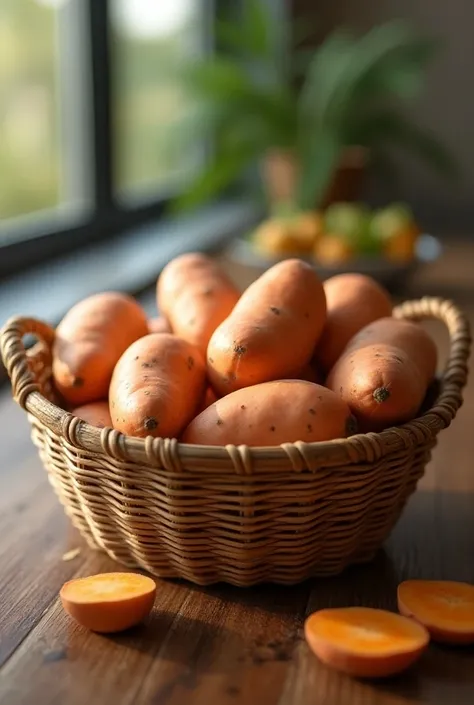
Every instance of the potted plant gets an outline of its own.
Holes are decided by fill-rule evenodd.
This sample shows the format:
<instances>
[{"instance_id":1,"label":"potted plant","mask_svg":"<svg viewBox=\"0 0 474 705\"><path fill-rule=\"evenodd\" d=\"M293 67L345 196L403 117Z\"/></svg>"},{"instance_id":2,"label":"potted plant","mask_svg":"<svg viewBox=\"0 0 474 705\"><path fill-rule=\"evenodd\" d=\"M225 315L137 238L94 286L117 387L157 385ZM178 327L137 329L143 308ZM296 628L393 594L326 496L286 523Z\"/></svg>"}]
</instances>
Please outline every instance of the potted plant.
<instances>
[{"instance_id":1,"label":"potted plant","mask_svg":"<svg viewBox=\"0 0 474 705\"><path fill-rule=\"evenodd\" d=\"M181 125L180 138L203 128L215 138L214 154L177 202L180 207L195 205L214 196L235 181L247 167L257 162L263 191L272 210L301 211L321 208L334 201L353 200L359 196L361 177L369 161L378 161L392 145L404 147L443 173L452 173L454 166L437 138L403 115L400 103L414 97L422 85L427 68L438 46L432 39L421 35L406 22L397 20L375 27L360 37L348 30L333 31L314 51L293 50L285 54L278 24L259 0L246 0L242 17L238 23L222 22L217 27L219 46L226 48L211 56L188 64L181 69L181 77L194 101L195 109Z\"/></svg>"}]
</instances>

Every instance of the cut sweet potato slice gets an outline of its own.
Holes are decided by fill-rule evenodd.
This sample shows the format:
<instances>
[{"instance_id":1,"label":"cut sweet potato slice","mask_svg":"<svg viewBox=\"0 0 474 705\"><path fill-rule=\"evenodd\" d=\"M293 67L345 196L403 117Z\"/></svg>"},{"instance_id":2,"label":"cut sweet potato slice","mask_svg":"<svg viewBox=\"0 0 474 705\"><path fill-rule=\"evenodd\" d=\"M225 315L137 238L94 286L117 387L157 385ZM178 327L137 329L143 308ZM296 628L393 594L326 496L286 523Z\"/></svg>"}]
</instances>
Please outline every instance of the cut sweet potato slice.
<instances>
[{"instance_id":1,"label":"cut sweet potato slice","mask_svg":"<svg viewBox=\"0 0 474 705\"><path fill-rule=\"evenodd\" d=\"M460 582L449 581L409 580L398 585L398 606L401 614L411 617L425 626L434 640L445 643L458 644L469 644L474 643L474 585Z\"/></svg>"},{"instance_id":2,"label":"cut sweet potato slice","mask_svg":"<svg viewBox=\"0 0 474 705\"><path fill-rule=\"evenodd\" d=\"M429 643L429 634L425 628L414 621L393 613L382 610L362 607L324 609L314 613L305 622L305 636L310 647L319 659L328 666L357 677L376 678L390 676L405 670L419 658Z\"/></svg>"},{"instance_id":3,"label":"cut sweet potato slice","mask_svg":"<svg viewBox=\"0 0 474 705\"><path fill-rule=\"evenodd\" d=\"M64 584L60 592L60 598L65 611L82 626L93 631L104 633L120 632L141 622L150 612L154 603L156 592L156 583L150 578L140 574L115 572L94 575L69 581Z\"/></svg>"}]
</instances>

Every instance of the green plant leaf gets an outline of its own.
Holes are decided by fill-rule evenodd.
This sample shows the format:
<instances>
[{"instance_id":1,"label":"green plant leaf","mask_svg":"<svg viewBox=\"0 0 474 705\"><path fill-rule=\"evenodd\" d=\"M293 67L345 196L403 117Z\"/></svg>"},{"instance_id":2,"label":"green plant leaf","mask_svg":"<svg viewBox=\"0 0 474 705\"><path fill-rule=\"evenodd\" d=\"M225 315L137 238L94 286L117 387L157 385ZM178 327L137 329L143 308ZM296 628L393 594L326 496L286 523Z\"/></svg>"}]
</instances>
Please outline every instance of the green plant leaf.
<instances>
[{"instance_id":1,"label":"green plant leaf","mask_svg":"<svg viewBox=\"0 0 474 705\"><path fill-rule=\"evenodd\" d=\"M351 135L351 141L358 144L376 148L379 143L391 143L406 149L423 160L430 166L449 178L456 178L459 174L459 169L454 159L437 138L430 132L417 125L412 121L393 110L385 109L373 114L368 115L365 120L356 125Z\"/></svg>"},{"instance_id":2,"label":"green plant leaf","mask_svg":"<svg viewBox=\"0 0 474 705\"><path fill-rule=\"evenodd\" d=\"M418 75L423 72L426 63L432 54L433 46L431 42L417 35L408 23L398 20L375 27L360 38L349 40L347 33L336 32L327 39L316 56L310 70L307 92L312 98L313 105L318 105L317 117L322 125L343 128L345 123L350 122L354 113L371 100L404 96L412 90ZM315 98L319 86L319 97L316 102Z\"/></svg>"},{"instance_id":3,"label":"green plant leaf","mask_svg":"<svg viewBox=\"0 0 474 705\"><path fill-rule=\"evenodd\" d=\"M351 33L344 29L339 29L327 38L315 53L310 63L299 101L299 107L300 119L305 123L317 123L320 127L324 122L332 96L340 84L347 70L347 65L350 58L355 41Z\"/></svg>"},{"instance_id":4,"label":"green plant leaf","mask_svg":"<svg viewBox=\"0 0 474 705\"><path fill-rule=\"evenodd\" d=\"M242 67L229 58L216 58L202 61L186 66L181 73L181 79L186 88L191 92L199 96L211 98L215 100L223 99L227 100L236 98L249 90L250 80Z\"/></svg>"},{"instance_id":5,"label":"green plant leaf","mask_svg":"<svg viewBox=\"0 0 474 705\"><path fill-rule=\"evenodd\" d=\"M259 0L245 0L243 4L243 27L255 54L261 56L269 56L274 49L273 42L273 19L270 13L265 7L264 3Z\"/></svg>"},{"instance_id":6,"label":"green plant leaf","mask_svg":"<svg viewBox=\"0 0 474 705\"><path fill-rule=\"evenodd\" d=\"M197 206L217 195L224 189L237 180L245 168L255 157L255 149L248 145L246 149L242 148L238 151L225 154L221 153L218 158L211 162L188 187L181 195L176 198L172 204L172 211L183 211Z\"/></svg>"},{"instance_id":7,"label":"green plant leaf","mask_svg":"<svg viewBox=\"0 0 474 705\"><path fill-rule=\"evenodd\" d=\"M214 113L227 116L224 127L246 120L250 130L252 122L260 128L263 123L278 144L287 144L293 140L296 128L296 99L292 91L281 85L267 84L262 86L253 81L253 77L248 75L244 68L228 59L215 59L195 65L183 73L183 79L193 98L213 106Z\"/></svg>"},{"instance_id":8,"label":"green plant leaf","mask_svg":"<svg viewBox=\"0 0 474 705\"><path fill-rule=\"evenodd\" d=\"M215 34L217 41L227 48L238 52L243 55L246 54L252 54L254 50L254 46L249 38L243 30L241 25L221 20L217 20L215 23Z\"/></svg>"},{"instance_id":9,"label":"green plant leaf","mask_svg":"<svg viewBox=\"0 0 474 705\"><path fill-rule=\"evenodd\" d=\"M299 17L291 22L291 41L293 46L297 46L307 41L315 38L315 23L313 19L308 17Z\"/></svg>"},{"instance_id":10,"label":"green plant leaf","mask_svg":"<svg viewBox=\"0 0 474 705\"><path fill-rule=\"evenodd\" d=\"M320 206L325 196L331 180L340 160L343 144L337 132L321 132L314 130L304 141L300 146L299 154L300 162L300 169L297 192L297 205L304 210L312 209Z\"/></svg>"},{"instance_id":11,"label":"green plant leaf","mask_svg":"<svg viewBox=\"0 0 474 705\"><path fill-rule=\"evenodd\" d=\"M241 13L232 12L232 19L217 20L215 27L215 34L217 39L224 47L236 51L242 56L246 55L255 59L265 59L271 62L276 46L276 38L277 28L272 15L260 0L244 0Z\"/></svg>"},{"instance_id":12,"label":"green plant leaf","mask_svg":"<svg viewBox=\"0 0 474 705\"><path fill-rule=\"evenodd\" d=\"M420 90L424 81L428 64L436 55L440 48L439 42L431 38L416 38L411 42L401 47L399 51L395 51L370 72L367 78L361 85L358 97L360 101L384 97L397 97L405 99L415 96Z\"/></svg>"},{"instance_id":13,"label":"green plant leaf","mask_svg":"<svg viewBox=\"0 0 474 705\"><path fill-rule=\"evenodd\" d=\"M291 58L292 72L293 76L304 76L307 72L313 58L314 54L314 49L299 49L294 51Z\"/></svg>"}]
</instances>

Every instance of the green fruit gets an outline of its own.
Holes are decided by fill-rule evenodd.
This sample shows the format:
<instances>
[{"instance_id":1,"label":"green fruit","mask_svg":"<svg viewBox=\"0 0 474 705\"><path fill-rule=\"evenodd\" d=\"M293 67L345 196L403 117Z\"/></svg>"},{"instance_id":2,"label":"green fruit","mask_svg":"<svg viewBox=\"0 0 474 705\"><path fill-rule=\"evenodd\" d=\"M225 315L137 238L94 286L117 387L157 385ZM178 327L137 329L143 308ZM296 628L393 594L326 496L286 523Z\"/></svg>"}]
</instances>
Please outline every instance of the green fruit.
<instances>
[{"instance_id":1,"label":"green fruit","mask_svg":"<svg viewBox=\"0 0 474 705\"><path fill-rule=\"evenodd\" d=\"M358 254L373 254L379 252L381 249L380 243L373 237L370 229L371 217L369 209L365 206L360 204L344 203L337 203L328 207L324 216L324 229L326 233L339 235L345 239Z\"/></svg>"},{"instance_id":2,"label":"green fruit","mask_svg":"<svg viewBox=\"0 0 474 705\"><path fill-rule=\"evenodd\" d=\"M366 234L370 220L370 212L366 207L360 204L344 203L335 203L327 208L324 217L324 228L327 233L337 233L343 236L354 245Z\"/></svg>"},{"instance_id":3,"label":"green fruit","mask_svg":"<svg viewBox=\"0 0 474 705\"><path fill-rule=\"evenodd\" d=\"M394 237L400 232L410 227L414 224L414 217L409 207L404 204L394 204L376 212L373 217L370 226L370 230L373 238L382 242L390 239Z\"/></svg>"},{"instance_id":4,"label":"green fruit","mask_svg":"<svg viewBox=\"0 0 474 705\"><path fill-rule=\"evenodd\" d=\"M300 211L297 207L293 202L281 202L274 205L271 210L271 216L277 220L287 221L291 221L299 215Z\"/></svg>"}]
</instances>

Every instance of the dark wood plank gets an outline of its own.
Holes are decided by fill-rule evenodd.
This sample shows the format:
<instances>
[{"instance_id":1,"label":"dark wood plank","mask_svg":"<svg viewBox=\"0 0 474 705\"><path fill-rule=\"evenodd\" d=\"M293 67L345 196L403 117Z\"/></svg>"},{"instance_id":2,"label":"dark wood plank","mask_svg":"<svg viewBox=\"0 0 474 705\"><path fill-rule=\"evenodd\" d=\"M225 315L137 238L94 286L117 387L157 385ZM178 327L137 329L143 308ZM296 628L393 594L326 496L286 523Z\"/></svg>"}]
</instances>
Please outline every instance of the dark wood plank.
<instances>
[{"instance_id":1,"label":"dark wood plank","mask_svg":"<svg viewBox=\"0 0 474 705\"><path fill-rule=\"evenodd\" d=\"M30 703L32 682L41 691L48 687L48 704L60 704L103 703L105 696L125 705L137 697L137 702L167 704L186 702L192 696L195 703L232 702L241 693L245 703L264 702L271 692L276 699L281 690L292 651L304 615L309 589L308 585L290 589L261 588L244 592L227 586L205 590L175 582L160 582L157 609L146 625L121 636L110 638L88 633L70 623L57 603L27 638L3 669L0 687L0 702ZM96 568L89 562L84 568L88 573ZM84 692L85 682L97 686ZM59 651L58 663L51 655ZM25 671L29 673L28 683L24 677Z\"/></svg>"},{"instance_id":2,"label":"dark wood plank","mask_svg":"<svg viewBox=\"0 0 474 705\"><path fill-rule=\"evenodd\" d=\"M11 399L8 391L4 390L0 398L0 546L0 619L0 665L4 663L42 616L57 594L57 585L69 578L82 562L80 556L70 562L65 562L61 559L64 553L83 542L71 528L49 485L46 474L40 463L36 450L29 439L29 427L25 414Z\"/></svg>"},{"instance_id":3,"label":"dark wood plank","mask_svg":"<svg viewBox=\"0 0 474 705\"><path fill-rule=\"evenodd\" d=\"M381 683L362 682L341 676L323 667L309 651L302 636L304 617L319 606L361 604L394 609L397 582L408 577L461 579L474 582L474 434L471 426L474 413L474 378L470 379L462 410L451 428L444 432L425 475L385 548L370 565L353 568L336 578L309 582L292 588L265 586L244 590L223 585L204 589L177 581L159 581L156 608L147 623L123 635L108 637L88 633L72 623L62 611L57 595L61 584L70 577L118 568L111 560L86 548L69 525L51 489L30 439L25 414L13 404L7 391L0 393L0 665L0 703L7 705L97 705L114 701L120 705L209 705L413 705L417 703L471 705L474 700L474 649L446 649L433 646L414 670L400 678ZM452 246L441 263L420 273L409 285L408 296L432 293L452 296L464 306L474 325L474 284L471 273L474 248ZM440 326L429 326L445 354L447 339ZM82 551L73 561L62 561L63 553L80 544ZM233 269L233 277L246 284L252 276Z\"/></svg>"},{"instance_id":4,"label":"dark wood plank","mask_svg":"<svg viewBox=\"0 0 474 705\"><path fill-rule=\"evenodd\" d=\"M32 695L32 683L40 696L44 693L44 703L50 705L81 705L86 702L92 704L116 701L122 705L134 702L135 695L141 685L144 674L148 671L153 655L158 652L162 640L166 639L169 620L164 622L160 630L161 614L156 613L151 623L121 636L110 638L89 633L72 623L63 612L58 599L55 599L50 609L3 668L0 683L0 702L30 704ZM168 582L160 592L160 610L173 612L178 610L180 603L176 596L179 587ZM91 551L81 568L81 575L116 568L112 562ZM181 600L186 598L181 587Z\"/></svg>"}]
</instances>

